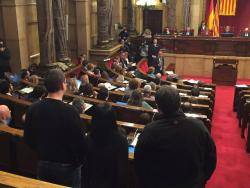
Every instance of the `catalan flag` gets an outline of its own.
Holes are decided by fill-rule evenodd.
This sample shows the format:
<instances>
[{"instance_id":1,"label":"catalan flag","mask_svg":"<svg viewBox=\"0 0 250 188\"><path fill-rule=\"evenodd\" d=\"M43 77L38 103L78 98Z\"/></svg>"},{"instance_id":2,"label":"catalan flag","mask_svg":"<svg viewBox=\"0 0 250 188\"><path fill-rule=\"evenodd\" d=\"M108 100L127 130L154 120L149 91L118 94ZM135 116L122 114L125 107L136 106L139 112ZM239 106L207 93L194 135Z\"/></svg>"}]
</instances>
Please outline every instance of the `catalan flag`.
<instances>
[{"instance_id":1,"label":"catalan flag","mask_svg":"<svg viewBox=\"0 0 250 188\"><path fill-rule=\"evenodd\" d=\"M235 16L236 12L237 2L237 0L220 0L219 15L226 16Z\"/></svg>"},{"instance_id":2,"label":"catalan flag","mask_svg":"<svg viewBox=\"0 0 250 188\"><path fill-rule=\"evenodd\" d=\"M218 37L220 35L219 32L219 5L220 1L218 0L210 0L209 16L208 19L208 27L210 31L212 31L213 36Z\"/></svg>"}]
</instances>

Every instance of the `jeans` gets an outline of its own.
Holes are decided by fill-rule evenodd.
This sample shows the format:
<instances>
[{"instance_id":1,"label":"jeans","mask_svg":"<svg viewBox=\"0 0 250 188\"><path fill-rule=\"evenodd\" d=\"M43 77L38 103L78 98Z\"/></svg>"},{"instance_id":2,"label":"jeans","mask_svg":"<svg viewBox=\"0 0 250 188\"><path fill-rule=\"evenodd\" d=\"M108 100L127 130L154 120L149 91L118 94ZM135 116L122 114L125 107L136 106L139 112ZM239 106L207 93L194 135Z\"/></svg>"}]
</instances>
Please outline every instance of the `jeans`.
<instances>
[{"instance_id":1,"label":"jeans","mask_svg":"<svg viewBox=\"0 0 250 188\"><path fill-rule=\"evenodd\" d=\"M76 166L69 164L65 164L57 163L46 161L39 161L38 164L38 169L37 173L39 181L40 180L45 181L57 184L75 188L80 188L81 186L81 166Z\"/></svg>"}]
</instances>

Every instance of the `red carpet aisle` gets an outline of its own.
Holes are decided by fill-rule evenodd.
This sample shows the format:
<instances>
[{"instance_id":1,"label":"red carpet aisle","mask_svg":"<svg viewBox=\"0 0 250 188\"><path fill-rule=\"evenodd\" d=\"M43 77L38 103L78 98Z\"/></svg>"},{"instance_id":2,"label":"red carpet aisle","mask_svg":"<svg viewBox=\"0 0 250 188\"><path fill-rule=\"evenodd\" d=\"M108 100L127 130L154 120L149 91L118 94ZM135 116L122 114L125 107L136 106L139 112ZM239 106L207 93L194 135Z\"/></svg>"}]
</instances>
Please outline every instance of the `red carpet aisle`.
<instances>
[{"instance_id":1,"label":"red carpet aisle","mask_svg":"<svg viewBox=\"0 0 250 188\"><path fill-rule=\"evenodd\" d=\"M217 86L216 92L216 96L213 120L212 135L216 143L217 148L218 158L217 168L214 174L208 184L207 188L250 188L250 155L247 154L245 150L245 141L240 138L240 130L238 126L238 122L235 114L232 109L233 108L233 104L234 88L225 86Z\"/></svg>"}]
</instances>

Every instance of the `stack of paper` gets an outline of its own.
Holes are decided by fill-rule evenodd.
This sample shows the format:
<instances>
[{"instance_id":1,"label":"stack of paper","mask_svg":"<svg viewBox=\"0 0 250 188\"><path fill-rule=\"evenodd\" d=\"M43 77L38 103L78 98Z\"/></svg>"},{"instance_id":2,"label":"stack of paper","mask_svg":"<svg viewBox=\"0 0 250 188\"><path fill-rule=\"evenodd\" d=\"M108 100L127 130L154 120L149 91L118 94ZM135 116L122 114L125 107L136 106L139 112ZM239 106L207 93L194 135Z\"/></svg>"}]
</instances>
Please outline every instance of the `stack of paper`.
<instances>
[{"instance_id":1,"label":"stack of paper","mask_svg":"<svg viewBox=\"0 0 250 188\"><path fill-rule=\"evenodd\" d=\"M28 94L32 92L34 88L32 87L26 87L22 89L21 88L20 93Z\"/></svg>"}]
</instances>

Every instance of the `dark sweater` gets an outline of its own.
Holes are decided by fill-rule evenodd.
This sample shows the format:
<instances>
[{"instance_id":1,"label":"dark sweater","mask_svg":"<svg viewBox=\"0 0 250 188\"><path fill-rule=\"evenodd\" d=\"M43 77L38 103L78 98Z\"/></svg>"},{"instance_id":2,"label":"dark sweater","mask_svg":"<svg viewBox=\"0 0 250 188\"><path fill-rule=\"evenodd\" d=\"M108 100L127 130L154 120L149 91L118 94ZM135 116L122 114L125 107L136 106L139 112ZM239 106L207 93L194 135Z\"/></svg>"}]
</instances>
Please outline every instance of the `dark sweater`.
<instances>
[{"instance_id":1,"label":"dark sweater","mask_svg":"<svg viewBox=\"0 0 250 188\"><path fill-rule=\"evenodd\" d=\"M87 139L88 143L88 151L86 167L86 179L85 177L86 188L127 188L128 174L128 145L126 137L122 135L119 131L114 131L108 134L100 133L104 136L96 136L99 138L94 138L90 134Z\"/></svg>"},{"instance_id":2,"label":"dark sweater","mask_svg":"<svg viewBox=\"0 0 250 188\"><path fill-rule=\"evenodd\" d=\"M10 57L10 52L8 48L7 48L2 52L0 52L0 77L2 80L5 76L4 75L5 72L11 72L10 63L9 65Z\"/></svg>"},{"instance_id":3,"label":"dark sweater","mask_svg":"<svg viewBox=\"0 0 250 188\"><path fill-rule=\"evenodd\" d=\"M147 126L145 128L139 138L135 151L135 166L137 175L143 188L201 188L211 176L216 166L216 150L215 145L207 129L200 120L185 117L184 113L179 113L168 117L160 116L153 122Z\"/></svg>"},{"instance_id":4,"label":"dark sweater","mask_svg":"<svg viewBox=\"0 0 250 188\"><path fill-rule=\"evenodd\" d=\"M78 113L74 107L64 103L61 101L47 98L34 104L28 109L26 114L26 118L24 130L24 138L26 143L33 149L37 152L40 160L60 163L64 163L76 165L80 163L84 159L86 151L86 142L84 132L81 127L81 120Z\"/></svg>"}]
</instances>

